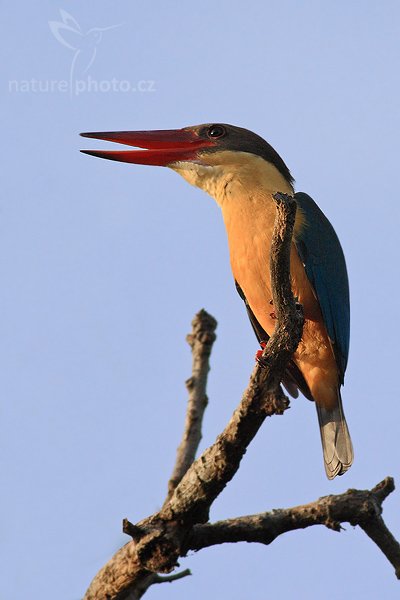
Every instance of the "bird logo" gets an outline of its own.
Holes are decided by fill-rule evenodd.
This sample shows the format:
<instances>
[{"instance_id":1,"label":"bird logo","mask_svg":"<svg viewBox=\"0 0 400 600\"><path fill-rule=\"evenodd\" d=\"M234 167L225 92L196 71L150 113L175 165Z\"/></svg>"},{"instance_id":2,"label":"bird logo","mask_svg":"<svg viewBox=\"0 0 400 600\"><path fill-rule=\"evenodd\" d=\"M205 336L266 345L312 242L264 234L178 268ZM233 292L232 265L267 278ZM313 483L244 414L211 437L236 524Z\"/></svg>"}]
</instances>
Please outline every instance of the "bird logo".
<instances>
[{"instance_id":1,"label":"bird logo","mask_svg":"<svg viewBox=\"0 0 400 600\"><path fill-rule=\"evenodd\" d=\"M106 27L92 27L85 32L75 18L69 13L63 9L60 10L61 21L49 21L49 26L51 31L58 42L70 50L74 53L70 70L70 84L72 90L72 83L76 78L84 75L91 67L97 55L97 49L103 38L103 33L121 26L121 24L113 25Z\"/></svg>"}]
</instances>

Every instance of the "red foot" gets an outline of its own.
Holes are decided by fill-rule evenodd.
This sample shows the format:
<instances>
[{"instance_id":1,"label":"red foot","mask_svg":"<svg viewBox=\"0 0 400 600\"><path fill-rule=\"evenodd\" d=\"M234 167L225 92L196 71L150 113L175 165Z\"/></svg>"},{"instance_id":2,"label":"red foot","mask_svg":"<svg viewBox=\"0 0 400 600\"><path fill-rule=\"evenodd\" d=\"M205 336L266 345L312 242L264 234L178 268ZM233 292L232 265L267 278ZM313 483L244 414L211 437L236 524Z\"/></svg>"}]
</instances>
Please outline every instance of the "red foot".
<instances>
[{"instance_id":1,"label":"red foot","mask_svg":"<svg viewBox=\"0 0 400 600\"><path fill-rule=\"evenodd\" d=\"M257 351L255 355L255 360L260 364L262 364L262 357L263 351L267 343L268 342L262 341L261 340L260 345L262 349Z\"/></svg>"}]
</instances>

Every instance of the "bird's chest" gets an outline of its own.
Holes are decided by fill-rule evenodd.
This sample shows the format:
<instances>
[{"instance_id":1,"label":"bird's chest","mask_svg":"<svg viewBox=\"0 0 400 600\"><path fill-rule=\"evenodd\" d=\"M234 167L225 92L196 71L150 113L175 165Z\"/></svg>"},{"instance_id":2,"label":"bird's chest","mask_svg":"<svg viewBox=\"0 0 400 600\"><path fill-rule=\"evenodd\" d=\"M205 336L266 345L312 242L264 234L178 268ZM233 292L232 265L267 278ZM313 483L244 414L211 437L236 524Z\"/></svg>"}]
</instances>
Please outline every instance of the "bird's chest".
<instances>
[{"instance_id":1,"label":"bird's chest","mask_svg":"<svg viewBox=\"0 0 400 600\"><path fill-rule=\"evenodd\" d=\"M234 204L223 208L223 214L228 238L231 266L233 274L246 296L249 303L255 313L261 313L265 314L269 306L271 314L273 312L269 303L272 298L270 280L270 250L275 217L275 204L271 196L266 196L261 199Z\"/></svg>"},{"instance_id":2,"label":"bird's chest","mask_svg":"<svg viewBox=\"0 0 400 600\"><path fill-rule=\"evenodd\" d=\"M235 279L241 288L253 313L266 332L271 335L275 328L276 318L272 301L272 296L270 276L270 251L276 212L275 203L271 195L264 194L261 198L244 202L233 203L222 207L223 215L227 232L230 255L231 267ZM294 244L292 243L290 260L292 288L295 295L303 305L306 318L314 321L320 319L320 313L318 303Z\"/></svg>"}]
</instances>

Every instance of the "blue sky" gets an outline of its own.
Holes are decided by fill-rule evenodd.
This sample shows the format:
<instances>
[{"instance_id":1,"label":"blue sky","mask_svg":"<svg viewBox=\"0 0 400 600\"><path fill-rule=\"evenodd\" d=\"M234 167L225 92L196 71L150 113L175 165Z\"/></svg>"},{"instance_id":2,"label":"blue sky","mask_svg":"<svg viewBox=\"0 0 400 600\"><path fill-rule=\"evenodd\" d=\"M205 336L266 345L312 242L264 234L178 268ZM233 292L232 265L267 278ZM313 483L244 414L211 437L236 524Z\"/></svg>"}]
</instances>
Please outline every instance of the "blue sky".
<instances>
[{"instance_id":1,"label":"blue sky","mask_svg":"<svg viewBox=\"0 0 400 600\"><path fill-rule=\"evenodd\" d=\"M0 599L35 598L65 600L79 600L96 571L127 538L120 531L123 516L135 522L156 510L162 503L183 424L186 397L184 381L190 374L190 352L184 340L194 313L203 306L219 320L218 339L213 353L202 449L211 443L229 418L248 380L257 344L232 281L222 217L211 199L169 170L100 161L79 153L79 148L107 146L78 138L79 131L172 128L204 122L229 122L257 131L280 152L296 178L296 188L311 194L335 226L346 254L351 286L352 317L351 350L343 398L355 449L355 464L346 476L329 483L325 478L314 406L303 398L293 401L289 412L266 423L249 450L237 476L213 506L212 520L297 504L351 488L370 488L388 474L399 479L398 318L398 172L400 7L398 2L230 1L191 3L99 0L95 3L2 3L3 178L0 205L0 342L2 518L0 547L7 575L0 583ZM242 544L209 549L181 561L194 575L172 585L155 586L147 597L179 600L209 597L297 599L398 598L398 585L391 566L363 533L348 526L340 535L321 528L287 534L269 547ZM395 535L400 536L399 495L396 491L385 503L384 517Z\"/></svg>"}]
</instances>

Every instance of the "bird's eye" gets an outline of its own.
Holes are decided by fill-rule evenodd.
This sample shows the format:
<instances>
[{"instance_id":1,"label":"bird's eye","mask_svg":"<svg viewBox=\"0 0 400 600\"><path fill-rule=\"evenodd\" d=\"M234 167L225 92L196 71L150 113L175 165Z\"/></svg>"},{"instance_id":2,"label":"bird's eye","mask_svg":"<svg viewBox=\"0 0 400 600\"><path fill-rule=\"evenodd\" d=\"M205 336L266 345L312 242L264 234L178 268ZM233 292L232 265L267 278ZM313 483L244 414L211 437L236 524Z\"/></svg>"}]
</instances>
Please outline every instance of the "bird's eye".
<instances>
[{"instance_id":1,"label":"bird's eye","mask_svg":"<svg viewBox=\"0 0 400 600\"><path fill-rule=\"evenodd\" d=\"M211 126L210 126L207 132L208 137L212 138L214 139L223 137L226 133L226 131L224 127L220 125L213 125Z\"/></svg>"}]
</instances>

